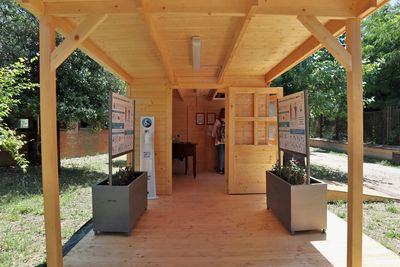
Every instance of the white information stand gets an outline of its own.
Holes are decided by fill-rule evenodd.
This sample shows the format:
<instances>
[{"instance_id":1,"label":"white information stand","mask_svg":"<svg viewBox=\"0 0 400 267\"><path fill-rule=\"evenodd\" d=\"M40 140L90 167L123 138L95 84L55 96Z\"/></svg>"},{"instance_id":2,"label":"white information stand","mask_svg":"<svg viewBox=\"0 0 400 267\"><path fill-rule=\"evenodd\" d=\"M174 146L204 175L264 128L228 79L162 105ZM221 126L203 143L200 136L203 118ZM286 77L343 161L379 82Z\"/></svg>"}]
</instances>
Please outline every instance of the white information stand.
<instances>
[{"instance_id":1,"label":"white information stand","mask_svg":"<svg viewBox=\"0 0 400 267\"><path fill-rule=\"evenodd\" d=\"M146 171L148 176L148 199L157 199L156 190L155 164L154 149L154 117L148 116L142 116L140 120L140 171Z\"/></svg>"}]
</instances>

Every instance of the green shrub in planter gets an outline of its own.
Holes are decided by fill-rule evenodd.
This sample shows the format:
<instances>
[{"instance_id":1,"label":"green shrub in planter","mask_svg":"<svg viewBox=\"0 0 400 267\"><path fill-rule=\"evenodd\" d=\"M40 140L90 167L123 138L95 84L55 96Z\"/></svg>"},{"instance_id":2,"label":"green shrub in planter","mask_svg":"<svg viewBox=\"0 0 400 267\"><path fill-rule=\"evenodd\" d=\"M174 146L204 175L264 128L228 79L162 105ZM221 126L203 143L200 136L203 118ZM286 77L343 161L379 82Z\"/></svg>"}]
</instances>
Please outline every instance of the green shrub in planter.
<instances>
[{"instance_id":1,"label":"green shrub in planter","mask_svg":"<svg viewBox=\"0 0 400 267\"><path fill-rule=\"evenodd\" d=\"M267 198L267 208L272 210L274 214L289 231L293 234L297 231L312 230L321 230L325 231L327 224L327 185L320 181L311 177L310 184L307 183L305 169L292 159L287 165L282 167L276 164L272 170L266 172Z\"/></svg>"},{"instance_id":2,"label":"green shrub in planter","mask_svg":"<svg viewBox=\"0 0 400 267\"><path fill-rule=\"evenodd\" d=\"M279 163L278 162L276 163L271 171L273 173L289 183L289 184L294 185L305 184L307 180L305 169L300 166L299 166L298 162L294 160L290 160L288 164L288 165L281 167Z\"/></svg>"}]
</instances>

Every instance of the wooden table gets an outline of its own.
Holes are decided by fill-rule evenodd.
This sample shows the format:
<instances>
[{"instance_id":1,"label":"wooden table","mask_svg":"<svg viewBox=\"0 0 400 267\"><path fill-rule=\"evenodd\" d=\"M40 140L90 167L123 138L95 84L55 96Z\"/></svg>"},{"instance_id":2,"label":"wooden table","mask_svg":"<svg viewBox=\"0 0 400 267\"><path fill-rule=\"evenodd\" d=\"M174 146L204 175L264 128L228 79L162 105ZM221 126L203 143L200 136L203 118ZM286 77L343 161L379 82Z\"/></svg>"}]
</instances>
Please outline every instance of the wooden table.
<instances>
[{"instance_id":1,"label":"wooden table","mask_svg":"<svg viewBox=\"0 0 400 267\"><path fill-rule=\"evenodd\" d=\"M173 143L173 150L172 148L173 154L173 158L185 158L185 173L187 176L188 162L188 157L191 156L193 157L193 177L196 178L196 144L192 143Z\"/></svg>"}]
</instances>

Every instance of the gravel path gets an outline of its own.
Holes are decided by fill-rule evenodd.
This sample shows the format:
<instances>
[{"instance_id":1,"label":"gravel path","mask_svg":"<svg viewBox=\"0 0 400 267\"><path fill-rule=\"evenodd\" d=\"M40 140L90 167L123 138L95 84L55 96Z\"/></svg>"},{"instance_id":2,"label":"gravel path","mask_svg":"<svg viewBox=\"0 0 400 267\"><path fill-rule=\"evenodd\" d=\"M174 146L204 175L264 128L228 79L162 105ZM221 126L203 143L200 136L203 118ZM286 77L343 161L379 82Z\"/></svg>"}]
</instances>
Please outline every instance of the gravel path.
<instances>
[{"instance_id":1,"label":"gravel path","mask_svg":"<svg viewBox=\"0 0 400 267\"><path fill-rule=\"evenodd\" d=\"M400 198L400 167L394 167L373 163L364 163L364 185L368 187L389 195ZM323 152L319 149L311 149L311 154L310 159L312 164L320 165L347 173L347 154L327 153Z\"/></svg>"}]
</instances>

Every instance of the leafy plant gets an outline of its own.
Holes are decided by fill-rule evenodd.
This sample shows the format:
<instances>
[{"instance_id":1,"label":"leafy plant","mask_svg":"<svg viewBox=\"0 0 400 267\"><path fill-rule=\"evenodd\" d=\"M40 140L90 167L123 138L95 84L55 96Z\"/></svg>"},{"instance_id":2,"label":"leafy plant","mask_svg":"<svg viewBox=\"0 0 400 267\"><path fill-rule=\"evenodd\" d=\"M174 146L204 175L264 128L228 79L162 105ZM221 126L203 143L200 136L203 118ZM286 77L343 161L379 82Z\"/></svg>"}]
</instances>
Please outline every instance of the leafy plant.
<instances>
[{"instance_id":1,"label":"leafy plant","mask_svg":"<svg viewBox=\"0 0 400 267\"><path fill-rule=\"evenodd\" d=\"M17 135L16 131L10 129L4 121L10 115L12 111L20 102L18 96L25 91L30 91L37 88L37 84L31 82L25 75L31 70L26 64L26 60L21 58L18 61L8 66L0 68L0 151L7 151L21 168L25 172L29 164L24 155L19 152L22 147L25 143L22 139L24 135ZM34 59L29 62L36 61Z\"/></svg>"},{"instance_id":2,"label":"leafy plant","mask_svg":"<svg viewBox=\"0 0 400 267\"><path fill-rule=\"evenodd\" d=\"M281 166L278 161L273 167L272 172L273 173L284 180L293 185L305 184L306 182L306 176L305 169L298 165L300 164L295 160L290 160L287 165Z\"/></svg>"},{"instance_id":3,"label":"leafy plant","mask_svg":"<svg viewBox=\"0 0 400 267\"><path fill-rule=\"evenodd\" d=\"M124 167L126 168L122 168L112 176L112 185L116 185L121 186L127 185L131 182L136 178L134 169L130 167Z\"/></svg>"}]
</instances>

